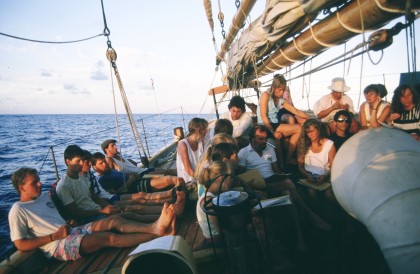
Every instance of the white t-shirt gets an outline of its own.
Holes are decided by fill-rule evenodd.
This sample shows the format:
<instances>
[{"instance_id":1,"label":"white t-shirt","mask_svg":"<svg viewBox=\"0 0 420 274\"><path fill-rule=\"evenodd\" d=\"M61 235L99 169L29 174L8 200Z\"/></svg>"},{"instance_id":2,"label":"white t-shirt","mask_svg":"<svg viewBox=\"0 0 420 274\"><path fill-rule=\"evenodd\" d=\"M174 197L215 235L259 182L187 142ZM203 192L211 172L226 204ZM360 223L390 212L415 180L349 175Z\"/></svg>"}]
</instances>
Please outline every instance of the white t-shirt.
<instances>
[{"instance_id":1,"label":"white t-shirt","mask_svg":"<svg viewBox=\"0 0 420 274\"><path fill-rule=\"evenodd\" d=\"M29 239L49 235L56 232L61 226L66 224L65 220L60 215L50 197L48 192L43 192L36 200L25 202L21 202L19 201L14 204L11 209L8 216L10 229L10 236L12 241L23 239ZM54 241L40 247L41 251L49 258L53 255L57 247L59 241Z\"/></svg>"},{"instance_id":2,"label":"white t-shirt","mask_svg":"<svg viewBox=\"0 0 420 274\"><path fill-rule=\"evenodd\" d=\"M315 104L313 108L313 111L316 116L322 111L329 108L330 107L336 103L335 99L332 97L331 93L320 98ZM348 111L354 114L355 113L352 99L348 96L344 94L343 94L342 98L339 100L342 105L346 104L350 105ZM333 120L335 113L339 111L341 109L337 109L332 111L325 117L320 120L323 122L329 122Z\"/></svg>"},{"instance_id":3,"label":"white t-shirt","mask_svg":"<svg viewBox=\"0 0 420 274\"><path fill-rule=\"evenodd\" d=\"M323 143L322 149L319 153L315 153L313 152L309 149L305 156L304 161L304 166L305 170L318 175L325 175L331 169L328 165L328 158L329 152L331 148L334 143L330 140L329 139Z\"/></svg>"},{"instance_id":4,"label":"white t-shirt","mask_svg":"<svg viewBox=\"0 0 420 274\"><path fill-rule=\"evenodd\" d=\"M101 209L101 206L97 204L92 200L89 187L90 185L88 178L79 175L79 179L74 179L70 178L66 173L60 180L57 185L57 194L64 206L68 205L74 202L78 209L85 210L97 210Z\"/></svg>"},{"instance_id":5,"label":"white t-shirt","mask_svg":"<svg viewBox=\"0 0 420 274\"><path fill-rule=\"evenodd\" d=\"M236 138L237 137L243 137L248 138L249 136L250 131L252 127L252 119L249 115L248 113L243 113L238 120L234 120L231 118L231 114L229 110L228 112L223 113L220 117L222 119L226 119L230 121L232 123L233 127L233 132L232 137Z\"/></svg>"},{"instance_id":6,"label":"white t-shirt","mask_svg":"<svg viewBox=\"0 0 420 274\"><path fill-rule=\"evenodd\" d=\"M272 166L272 163L276 163L277 161L275 150L271 146L267 145L263 152L261 158L259 155L252 147L250 143L248 146L240 150L238 154L239 162L239 166L245 167L247 171L252 170L258 170L262 177L266 179L274 174Z\"/></svg>"}]
</instances>

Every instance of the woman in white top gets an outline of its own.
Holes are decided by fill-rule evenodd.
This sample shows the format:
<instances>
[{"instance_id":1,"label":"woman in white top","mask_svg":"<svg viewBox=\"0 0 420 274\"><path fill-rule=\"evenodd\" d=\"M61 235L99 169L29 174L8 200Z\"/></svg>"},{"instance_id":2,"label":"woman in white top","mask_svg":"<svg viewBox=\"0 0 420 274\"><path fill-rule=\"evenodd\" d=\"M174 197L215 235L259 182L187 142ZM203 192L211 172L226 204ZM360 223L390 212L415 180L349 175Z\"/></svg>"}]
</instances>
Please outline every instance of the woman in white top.
<instances>
[{"instance_id":1,"label":"woman in white top","mask_svg":"<svg viewBox=\"0 0 420 274\"><path fill-rule=\"evenodd\" d=\"M283 117L277 117L286 115L287 113L289 118L293 115L300 122L304 121L310 117L304 112L295 108L292 103L290 97L286 97L287 82L283 75L278 75L274 75L272 84L269 90L262 93L260 99L257 111L258 124L264 124L269 129L274 136L276 140L277 156L280 161L281 165L283 165L280 139L284 137L289 138L287 143L286 164L294 164L296 160L293 158L302 128L300 124L296 123L291 124L292 120L286 119L289 123L282 123Z\"/></svg>"},{"instance_id":2,"label":"woman in white top","mask_svg":"<svg viewBox=\"0 0 420 274\"><path fill-rule=\"evenodd\" d=\"M381 123L385 123L389 116L391 111L390 104L387 102L381 99L387 95L387 91L384 85L380 84L372 84L367 86L364 90L364 95L367 101L363 103L360 108L360 118L361 129L377 128L381 127Z\"/></svg>"},{"instance_id":3,"label":"woman in white top","mask_svg":"<svg viewBox=\"0 0 420 274\"><path fill-rule=\"evenodd\" d=\"M298 159L299 171L310 183L319 184L330 180L330 169L336 153L336 149L332 141L327 138L326 129L326 125L324 125L319 121L315 119L308 119L304 124L299 144L298 153ZM331 187L323 192L327 199L334 202L335 200ZM311 195L317 195L312 189L308 189L308 194Z\"/></svg>"},{"instance_id":4,"label":"woman in white top","mask_svg":"<svg viewBox=\"0 0 420 274\"><path fill-rule=\"evenodd\" d=\"M187 182L193 181L194 174L196 166L204 152L204 139L207 133L208 122L204 119L200 118L193 118L189 123L188 128L189 132L186 138L182 140L178 143L176 163L177 167L177 176L183 178Z\"/></svg>"}]
</instances>

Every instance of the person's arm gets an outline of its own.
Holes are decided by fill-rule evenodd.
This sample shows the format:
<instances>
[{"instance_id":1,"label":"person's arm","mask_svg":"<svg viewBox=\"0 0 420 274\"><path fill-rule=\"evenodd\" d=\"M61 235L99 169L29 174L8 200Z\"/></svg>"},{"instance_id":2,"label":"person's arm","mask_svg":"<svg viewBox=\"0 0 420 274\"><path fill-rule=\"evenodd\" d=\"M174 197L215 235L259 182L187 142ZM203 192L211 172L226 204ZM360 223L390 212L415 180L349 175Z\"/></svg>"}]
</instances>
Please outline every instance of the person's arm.
<instances>
[{"instance_id":1,"label":"person's arm","mask_svg":"<svg viewBox=\"0 0 420 274\"><path fill-rule=\"evenodd\" d=\"M400 118L402 116L398 113L391 113L388 119L389 122L393 122L395 120Z\"/></svg>"},{"instance_id":2,"label":"person's arm","mask_svg":"<svg viewBox=\"0 0 420 274\"><path fill-rule=\"evenodd\" d=\"M263 123L270 131L274 131L274 130L267 115L268 111L268 106L269 96L268 92L264 92L261 94L260 101L260 116Z\"/></svg>"},{"instance_id":3,"label":"person's arm","mask_svg":"<svg viewBox=\"0 0 420 274\"><path fill-rule=\"evenodd\" d=\"M331 112L335 110L343 108L340 102L335 102L333 105L323 110L322 110L316 115L318 119L321 119L327 117Z\"/></svg>"},{"instance_id":4,"label":"person's arm","mask_svg":"<svg viewBox=\"0 0 420 274\"><path fill-rule=\"evenodd\" d=\"M106 162L110 168L115 170L120 171L120 169L116 162L115 161L112 157L106 157L105 160Z\"/></svg>"},{"instance_id":5,"label":"person's arm","mask_svg":"<svg viewBox=\"0 0 420 274\"><path fill-rule=\"evenodd\" d=\"M107 205L107 206L97 210L82 210L77 207L76 203L73 202L65 206L64 207L65 212L70 216L76 219L81 219L93 216L102 214L109 215L113 214L120 213L120 209L116 207L111 205Z\"/></svg>"},{"instance_id":6,"label":"person's arm","mask_svg":"<svg viewBox=\"0 0 420 274\"><path fill-rule=\"evenodd\" d=\"M331 174L330 172L332 165L333 162L337 151L335 145L333 144L330 149L328 155L328 165L330 169L329 170L327 173L327 174L320 176L320 177L317 182L320 183L324 183L322 182L329 181L330 179Z\"/></svg>"},{"instance_id":7,"label":"person's arm","mask_svg":"<svg viewBox=\"0 0 420 274\"><path fill-rule=\"evenodd\" d=\"M315 182L310 174L305 170L304 165L304 156L298 156L298 167L299 171L310 183L314 183Z\"/></svg>"},{"instance_id":8,"label":"person's arm","mask_svg":"<svg viewBox=\"0 0 420 274\"><path fill-rule=\"evenodd\" d=\"M379 103L375 105L375 107L372 112L371 123L371 127L373 128L377 128L381 127L381 124L379 123L384 123L388 117L390 113L390 107L389 105L385 106L382 112L378 118L377 116L377 112L381 102L379 102Z\"/></svg>"},{"instance_id":9,"label":"person's arm","mask_svg":"<svg viewBox=\"0 0 420 274\"><path fill-rule=\"evenodd\" d=\"M277 162L272 162L272 168L274 173L281 173L281 171L278 166Z\"/></svg>"},{"instance_id":10,"label":"person's arm","mask_svg":"<svg viewBox=\"0 0 420 274\"><path fill-rule=\"evenodd\" d=\"M67 224L62 226L57 230L57 232L47 235L28 239L27 238L15 240L14 243L16 247L19 251L28 251L33 250L40 247L53 241L62 239L68 236L69 228L70 226L71 225Z\"/></svg>"},{"instance_id":11,"label":"person's arm","mask_svg":"<svg viewBox=\"0 0 420 274\"><path fill-rule=\"evenodd\" d=\"M101 198L94 193L94 191L90 190L91 197L94 202L99 205L103 208L109 205L110 205L107 201L102 198Z\"/></svg>"},{"instance_id":12,"label":"person's arm","mask_svg":"<svg viewBox=\"0 0 420 274\"><path fill-rule=\"evenodd\" d=\"M283 106L284 108L292 113L297 116L306 119L310 119L311 117L306 113L300 110L295 108L294 106L290 104L286 101L284 101Z\"/></svg>"},{"instance_id":13,"label":"person's arm","mask_svg":"<svg viewBox=\"0 0 420 274\"><path fill-rule=\"evenodd\" d=\"M188 175L190 175L192 178L194 175L194 171L192 167L189 159L188 150L186 144L182 142L179 142L178 145L178 152L181 157L181 160Z\"/></svg>"},{"instance_id":14,"label":"person's arm","mask_svg":"<svg viewBox=\"0 0 420 274\"><path fill-rule=\"evenodd\" d=\"M361 129L365 129L369 128L367 126L367 121L365 111L365 106L366 102L364 102L360 107L359 117L359 121L360 123ZM376 111L375 114L376 116Z\"/></svg>"},{"instance_id":15,"label":"person's arm","mask_svg":"<svg viewBox=\"0 0 420 274\"><path fill-rule=\"evenodd\" d=\"M234 127L232 136L234 137L238 137L242 136L245 131L250 127L252 126L252 120L247 113L243 113L239 119L239 125L240 126ZM248 137L247 135L246 137Z\"/></svg>"}]
</instances>

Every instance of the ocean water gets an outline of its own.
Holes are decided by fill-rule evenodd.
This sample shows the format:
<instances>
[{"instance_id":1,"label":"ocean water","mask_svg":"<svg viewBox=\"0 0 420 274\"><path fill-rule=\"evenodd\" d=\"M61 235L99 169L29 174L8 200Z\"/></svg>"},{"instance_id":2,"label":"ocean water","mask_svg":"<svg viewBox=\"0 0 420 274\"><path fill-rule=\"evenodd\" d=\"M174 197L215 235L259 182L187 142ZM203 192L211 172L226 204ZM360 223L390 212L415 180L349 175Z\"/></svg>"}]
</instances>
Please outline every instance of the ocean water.
<instances>
[{"instance_id":1,"label":"ocean water","mask_svg":"<svg viewBox=\"0 0 420 274\"><path fill-rule=\"evenodd\" d=\"M11 174L16 170L24 166L35 168L40 172L40 176L44 191L49 189L50 185L56 180L56 176L50 148L52 145L57 165L58 173L62 176L66 169L62 153L69 144L76 144L92 153L102 151L100 145L103 141L110 138L119 139L116 127L116 120L114 115L96 114L94 115L0 115L0 217L0 257L2 261L12 245L9 234L8 213L12 204L18 200L18 195L11 183ZM196 115L167 114L159 115L140 114L134 115L137 127L142 137L146 133L147 148L145 140L143 142L146 152L148 148L151 155L165 145L170 144L173 140L173 129L177 127L187 127L189 120ZM118 120L122 154L139 162L140 156L130 127L125 115L119 115Z\"/></svg>"}]
</instances>

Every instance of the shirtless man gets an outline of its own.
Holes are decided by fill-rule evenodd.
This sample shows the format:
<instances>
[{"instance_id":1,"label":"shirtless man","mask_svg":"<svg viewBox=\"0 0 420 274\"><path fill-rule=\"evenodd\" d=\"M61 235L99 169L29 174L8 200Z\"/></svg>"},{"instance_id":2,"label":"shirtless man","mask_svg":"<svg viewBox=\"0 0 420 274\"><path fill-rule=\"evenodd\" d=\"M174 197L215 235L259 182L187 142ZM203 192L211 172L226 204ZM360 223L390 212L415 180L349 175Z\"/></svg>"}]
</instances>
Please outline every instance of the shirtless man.
<instances>
[{"instance_id":1,"label":"shirtless man","mask_svg":"<svg viewBox=\"0 0 420 274\"><path fill-rule=\"evenodd\" d=\"M344 93L349 91L350 87L346 86L345 79L338 77L333 79L332 80L332 84L327 88L331 90L331 93L324 96L319 99L315 104L313 108L313 111L317 118L324 122L328 124L330 129L331 133L334 133L336 129L335 124L333 121L334 114L340 110L346 110L350 112L354 116L355 110L354 112L353 102L351 98ZM359 131L360 127L357 121L352 117L350 132L355 133Z\"/></svg>"},{"instance_id":2,"label":"shirtless man","mask_svg":"<svg viewBox=\"0 0 420 274\"><path fill-rule=\"evenodd\" d=\"M31 168L21 168L12 175L12 183L20 195L20 200L13 205L9 213L10 237L19 251L28 251L38 248L49 258L53 257L58 260L76 260L86 254L92 253L106 247L127 247L134 246L161 236L175 234L174 226L176 218L171 205L165 204L157 221L147 224L136 222L131 217L132 213L117 214L104 219L76 227L73 220L67 222L61 217L47 192L42 192L42 186L37 171Z\"/></svg>"}]
</instances>

